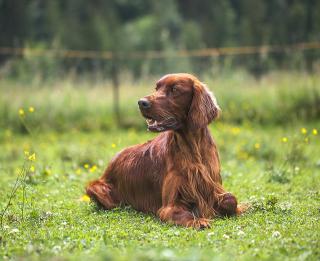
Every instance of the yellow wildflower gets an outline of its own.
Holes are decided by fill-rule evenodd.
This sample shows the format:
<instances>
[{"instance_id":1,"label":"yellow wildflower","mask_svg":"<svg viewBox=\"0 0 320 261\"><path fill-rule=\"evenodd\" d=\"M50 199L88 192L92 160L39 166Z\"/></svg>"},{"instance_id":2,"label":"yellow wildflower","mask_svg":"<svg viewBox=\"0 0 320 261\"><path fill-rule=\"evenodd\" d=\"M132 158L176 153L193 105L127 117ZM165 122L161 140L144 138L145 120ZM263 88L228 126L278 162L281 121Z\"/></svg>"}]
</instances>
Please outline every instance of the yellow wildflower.
<instances>
[{"instance_id":1,"label":"yellow wildflower","mask_svg":"<svg viewBox=\"0 0 320 261\"><path fill-rule=\"evenodd\" d=\"M31 161L35 161L36 160L36 156L35 153L34 153L27 158Z\"/></svg>"},{"instance_id":2,"label":"yellow wildflower","mask_svg":"<svg viewBox=\"0 0 320 261\"><path fill-rule=\"evenodd\" d=\"M30 152L29 154L29 151L25 150L24 153L25 156L29 156Z\"/></svg>"},{"instance_id":3,"label":"yellow wildflower","mask_svg":"<svg viewBox=\"0 0 320 261\"><path fill-rule=\"evenodd\" d=\"M80 201L89 203L91 201L89 196L85 194L86 195L83 195L80 199Z\"/></svg>"},{"instance_id":4,"label":"yellow wildflower","mask_svg":"<svg viewBox=\"0 0 320 261\"><path fill-rule=\"evenodd\" d=\"M312 131L313 135L317 135L318 133L317 129L314 128Z\"/></svg>"},{"instance_id":5,"label":"yellow wildflower","mask_svg":"<svg viewBox=\"0 0 320 261\"><path fill-rule=\"evenodd\" d=\"M288 142L288 138L286 137L282 137L281 141L284 143L287 143Z\"/></svg>"},{"instance_id":6,"label":"yellow wildflower","mask_svg":"<svg viewBox=\"0 0 320 261\"><path fill-rule=\"evenodd\" d=\"M301 128L301 133L305 135L306 133L307 135L307 129L305 128Z\"/></svg>"},{"instance_id":7,"label":"yellow wildflower","mask_svg":"<svg viewBox=\"0 0 320 261\"><path fill-rule=\"evenodd\" d=\"M111 147L114 148L116 148L116 144L114 143L112 143Z\"/></svg>"},{"instance_id":8,"label":"yellow wildflower","mask_svg":"<svg viewBox=\"0 0 320 261\"><path fill-rule=\"evenodd\" d=\"M89 168L89 164L84 164L84 168L87 169Z\"/></svg>"},{"instance_id":9,"label":"yellow wildflower","mask_svg":"<svg viewBox=\"0 0 320 261\"><path fill-rule=\"evenodd\" d=\"M23 117L25 114L24 110L21 108L20 108L18 112L21 117Z\"/></svg>"},{"instance_id":10,"label":"yellow wildflower","mask_svg":"<svg viewBox=\"0 0 320 261\"><path fill-rule=\"evenodd\" d=\"M33 113L35 109L33 108L35 107L30 106L29 108L29 112L32 113Z\"/></svg>"},{"instance_id":11,"label":"yellow wildflower","mask_svg":"<svg viewBox=\"0 0 320 261\"><path fill-rule=\"evenodd\" d=\"M235 135L239 134L240 130L241 129L237 127L233 127L231 130L234 135Z\"/></svg>"},{"instance_id":12,"label":"yellow wildflower","mask_svg":"<svg viewBox=\"0 0 320 261\"><path fill-rule=\"evenodd\" d=\"M260 148L260 143L255 143L254 148L255 146L255 149L259 150Z\"/></svg>"},{"instance_id":13,"label":"yellow wildflower","mask_svg":"<svg viewBox=\"0 0 320 261\"><path fill-rule=\"evenodd\" d=\"M81 169L79 167L76 171L76 174L79 175L81 174Z\"/></svg>"},{"instance_id":14,"label":"yellow wildflower","mask_svg":"<svg viewBox=\"0 0 320 261\"><path fill-rule=\"evenodd\" d=\"M34 165L31 165L29 170L31 171L29 172L35 172L35 168Z\"/></svg>"},{"instance_id":15,"label":"yellow wildflower","mask_svg":"<svg viewBox=\"0 0 320 261\"><path fill-rule=\"evenodd\" d=\"M89 170L90 172L94 172L97 168L96 164L95 166L94 164Z\"/></svg>"}]
</instances>

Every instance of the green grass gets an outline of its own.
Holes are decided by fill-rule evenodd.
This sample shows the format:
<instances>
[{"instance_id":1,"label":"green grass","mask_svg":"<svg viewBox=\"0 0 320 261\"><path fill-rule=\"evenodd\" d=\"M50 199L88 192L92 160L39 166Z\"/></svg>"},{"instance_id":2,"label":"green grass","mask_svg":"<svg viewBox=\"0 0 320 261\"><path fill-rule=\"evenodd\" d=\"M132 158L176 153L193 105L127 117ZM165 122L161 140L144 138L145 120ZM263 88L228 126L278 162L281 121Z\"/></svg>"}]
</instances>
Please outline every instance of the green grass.
<instances>
[{"instance_id":1,"label":"green grass","mask_svg":"<svg viewBox=\"0 0 320 261\"><path fill-rule=\"evenodd\" d=\"M0 231L0 259L38 259L85 260L89 258L105 260L113 259L120 260L255 260L259 259L270 260L320 260L320 157L319 153L320 136L312 133L313 129L320 130L319 118L313 117L301 119L294 114L287 115L291 120L279 125L273 118L278 116L268 99L276 100L275 106L281 106L279 94L275 86L281 86L287 90L289 83L302 83L311 78L284 75L283 79L269 77L259 83L246 79L239 83L245 90L242 96L237 96L227 88L238 80L216 80L218 100L223 101L224 97L234 97L235 103L253 102L260 118L265 118L268 113L273 120L269 123L249 119L248 114L236 115L240 120L230 120L223 118L210 127L219 148L222 164L222 174L225 188L236 195L240 202L250 202L252 209L242 217L212 220L210 229L200 231L173 226L160 222L156 217L138 212L129 207L105 211L98 210L93 204L81 200L87 182L100 176L111 158L120 150L130 145L146 141L155 135L146 131L143 120L135 109L135 99L146 92L146 87L127 91L124 95L123 108L128 108L129 120L140 122L138 126L120 130L114 127L100 128L105 117L110 118L109 92L99 87L93 89L81 88L76 93L73 87L59 90L59 85L54 90L31 88L36 92L29 92L18 86L8 87L0 99L13 102L0 106L1 114L5 110L11 116L6 116L6 126L0 130L0 211L7 205L10 193L24 164L28 171L33 164L36 172L28 172L18 189L4 217L3 227ZM33 135L22 132L17 110L22 106L26 109L31 105L35 107L35 113L26 112L24 120ZM284 93L283 106L293 104L290 97L298 97L302 89ZM25 160L24 150L36 153L36 162ZM85 129L73 122L78 120L82 125L86 117L91 128ZM227 107L221 106L225 114L238 114ZM60 126L55 116L58 111L64 116ZM301 128L306 128L307 134L301 133ZM272 112L265 112L266 108L271 108ZM106 94L106 104L102 93ZM288 142L282 142L285 136Z\"/></svg>"}]
</instances>

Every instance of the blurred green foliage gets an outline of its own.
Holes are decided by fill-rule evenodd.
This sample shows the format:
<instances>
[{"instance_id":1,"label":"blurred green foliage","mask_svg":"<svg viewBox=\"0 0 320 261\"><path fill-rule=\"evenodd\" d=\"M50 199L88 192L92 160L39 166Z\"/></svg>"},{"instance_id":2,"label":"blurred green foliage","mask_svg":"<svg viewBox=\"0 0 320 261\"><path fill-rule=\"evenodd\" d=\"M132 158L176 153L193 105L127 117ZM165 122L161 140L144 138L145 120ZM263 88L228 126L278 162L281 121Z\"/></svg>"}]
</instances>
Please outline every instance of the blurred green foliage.
<instances>
[{"instance_id":1,"label":"blurred green foliage","mask_svg":"<svg viewBox=\"0 0 320 261\"><path fill-rule=\"evenodd\" d=\"M51 1L29 0L0 0L0 46L15 47L31 47L39 50L46 49L61 49L110 51L116 56L121 52L126 58L126 53L137 51L156 50L171 53L183 49L189 50L214 47L277 45L316 41L320 41L320 2L315 0L280 0L265 1L261 0L202 0L198 1L186 0L165 0L161 1L151 0L111 0L105 1L63 0ZM209 57L201 58L167 58L151 60L137 59L131 60L123 59L116 62L121 71L129 71L136 79L151 74L161 74L174 71L187 71L197 73L210 72L212 68L241 66L258 76L266 71L278 68L311 70L320 56L318 49L302 52L291 52L263 55L213 58ZM36 74L45 79L55 78L71 73L82 75L86 73L99 72L103 78L112 77L112 62L99 60L31 57L26 53L22 59L13 55L0 56L0 64L5 65L11 77L22 77L29 80Z\"/></svg>"}]
</instances>

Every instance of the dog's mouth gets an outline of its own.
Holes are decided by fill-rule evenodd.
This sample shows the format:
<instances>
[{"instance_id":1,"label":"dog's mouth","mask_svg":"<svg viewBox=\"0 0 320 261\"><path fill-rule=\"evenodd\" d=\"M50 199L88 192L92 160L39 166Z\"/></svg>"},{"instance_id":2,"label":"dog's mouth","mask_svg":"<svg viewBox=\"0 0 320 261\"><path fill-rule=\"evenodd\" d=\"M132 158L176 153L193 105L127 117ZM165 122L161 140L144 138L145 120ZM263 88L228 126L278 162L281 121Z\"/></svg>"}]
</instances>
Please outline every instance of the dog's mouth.
<instances>
[{"instance_id":1,"label":"dog's mouth","mask_svg":"<svg viewBox=\"0 0 320 261\"><path fill-rule=\"evenodd\" d=\"M178 128L179 126L179 124L177 120L173 117L171 117L163 119L155 119L144 115L144 116L146 119L148 130L154 132L160 132L168 130L174 130Z\"/></svg>"},{"instance_id":2,"label":"dog's mouth","mask_svg":"<svg viewBox=\"0 0 320 261\"><path fill-rule=\"evenodd\" d=\"M146 118L146 120L149 132L150 131L159 131L157 132L163 131L165 130L164 126L161 125L161 122L151 118Z\"/></svg>"}]
</instances>

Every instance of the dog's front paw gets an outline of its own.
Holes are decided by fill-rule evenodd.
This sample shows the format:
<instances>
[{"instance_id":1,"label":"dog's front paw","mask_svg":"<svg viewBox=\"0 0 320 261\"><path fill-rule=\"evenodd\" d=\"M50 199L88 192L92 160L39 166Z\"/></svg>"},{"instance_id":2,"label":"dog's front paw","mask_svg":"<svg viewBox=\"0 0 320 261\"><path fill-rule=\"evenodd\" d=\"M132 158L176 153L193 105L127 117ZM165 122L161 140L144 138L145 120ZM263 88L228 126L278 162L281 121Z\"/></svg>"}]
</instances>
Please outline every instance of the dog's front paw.
<instances>
[{"instance_id":1,"label":"dog's front paw","mask_svg":"<svg viewBox=\"0 0 320 261\"><path fill-rule=\"evenodd\" d=\"M242 203L238 205L236 211L237 215L239 216L243 214L249 210L251 209L251 205L248 203Z\"/></svg>"},{"instance_id":2,"label":"dog's front paw","mask_svg":"<svg viewBox=\"0 0 320 261\"><path fill-rule=\"evenodd\" d=\"M217 211L220 216L232 216L237 214L237 201L235 197L235 196L230 193L225 193L227 194L224 194L222 199L218 206Z\"/></svg>"},{"instance_id":3,"label":"dog's front paw","mask_svg":"<svg viewBox=\"0 0 320 261\"><path fill-rule=\"evenodd\" d=\"M209 228L210 228L210 220L205 218L199 218L195 219L191 221L189 221L187 225L188 227L192 227L198 230Z\"/></svg>"}]
</instances>

